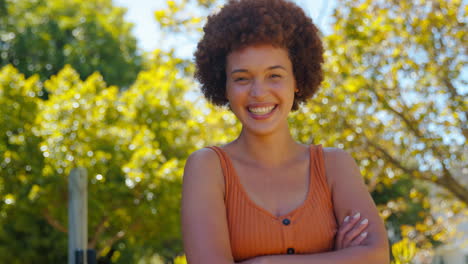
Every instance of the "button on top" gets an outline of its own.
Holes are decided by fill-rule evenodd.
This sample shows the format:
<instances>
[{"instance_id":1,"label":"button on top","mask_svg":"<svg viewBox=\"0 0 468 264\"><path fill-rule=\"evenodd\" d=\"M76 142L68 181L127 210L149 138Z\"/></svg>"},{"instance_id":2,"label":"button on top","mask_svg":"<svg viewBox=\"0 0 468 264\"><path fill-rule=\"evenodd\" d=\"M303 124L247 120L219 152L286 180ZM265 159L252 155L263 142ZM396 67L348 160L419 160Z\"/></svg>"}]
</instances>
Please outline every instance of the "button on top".
<instances>
[{"instance_id":1,"label":"button on top","mask_svg":"<svg viewBox=\"0 0 468 264\"><path fill-rule=\"evenodd\" d=\"M292 222L290 220L286 218L286 220L285 218L282 222L284 225L288 225Z\"/></svg>"},{"instance_id":2,"label":"button on top","mask_svg":"<svg viewBox=\"0 0 468 264\"><path fill-rule=\"evenodd\" d=\"M295 249L293 248L288 248L287 250L287 254L294 254L295 253Z\"/></svg>"}]
</instances>

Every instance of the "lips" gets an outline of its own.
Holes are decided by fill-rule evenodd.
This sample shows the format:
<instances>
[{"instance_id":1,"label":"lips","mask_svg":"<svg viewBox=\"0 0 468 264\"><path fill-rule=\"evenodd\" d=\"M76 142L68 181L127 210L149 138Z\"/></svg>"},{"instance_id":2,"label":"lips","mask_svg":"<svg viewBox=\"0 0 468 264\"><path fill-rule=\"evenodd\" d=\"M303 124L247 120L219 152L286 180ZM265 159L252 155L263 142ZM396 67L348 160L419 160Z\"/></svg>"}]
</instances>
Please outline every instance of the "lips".
<instances>
[{"instance_id":1,"label":"lips","mask_svg":"<svg viewBox=\"0 0 468 264\"><path fill-rule=\"evenodd\" d=\"M252 104L247 107L247 109L251 117L258 120L259 119L265 119L269 117L274 113L277 108L278 105L269 103L270 104Z\"/></svg>"},{"instance_id":2,"label":"lips","mask_svg":"<svg viewBox=\"0 0 468 264\"><path fill-rule=\"evenodd\" d=\"M259 115L263 115L268 113L272 111L275 107L275 105L270 105L272 106L255 107L248 107L249 112Z\"/></svg>"}]
</instances>

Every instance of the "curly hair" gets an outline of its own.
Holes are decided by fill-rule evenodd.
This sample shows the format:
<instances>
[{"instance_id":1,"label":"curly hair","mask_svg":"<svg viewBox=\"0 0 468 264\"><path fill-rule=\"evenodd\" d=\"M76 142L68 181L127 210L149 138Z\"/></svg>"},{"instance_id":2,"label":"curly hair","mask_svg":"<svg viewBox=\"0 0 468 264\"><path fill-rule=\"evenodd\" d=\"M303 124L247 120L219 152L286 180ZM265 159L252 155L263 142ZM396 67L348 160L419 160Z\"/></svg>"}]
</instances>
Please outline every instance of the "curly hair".
<instances>
[{"instance_id":1,"label":"curly hair","mask_svg":"<svg viewBox=\"0 0 468 264\"><path fill-rule=\"evenodd\" d=\"M268 44L277 47L285 48L288 52L292 65L298 91L295 95L292 110L297 110L300 103L304 102L316 93L323 78L322 66L323 60L323 49L318 30L311 20L299 6L286 0L231 0L217 13L209 16L204 27L204 36L199 42L194 55L196 68L195 77L200 83L203 94L213 104L222 106L227 105L228 101L225 95L226 83L226 75L225 71L227 55L232 52L251 45Z\"/></svg>"}]
</instances>

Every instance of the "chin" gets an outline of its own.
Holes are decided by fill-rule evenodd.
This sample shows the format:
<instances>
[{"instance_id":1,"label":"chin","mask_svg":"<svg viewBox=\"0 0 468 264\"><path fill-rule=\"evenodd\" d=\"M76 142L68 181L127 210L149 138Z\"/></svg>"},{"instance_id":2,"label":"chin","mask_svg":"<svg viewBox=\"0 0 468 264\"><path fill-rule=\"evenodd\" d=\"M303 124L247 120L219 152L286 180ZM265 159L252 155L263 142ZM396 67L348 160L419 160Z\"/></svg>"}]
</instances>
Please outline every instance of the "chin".
<instances>
[{"instance_id":1,"label":"chin","mask_svg":"<svg viewBox=\"0 0 468 264\"><path fill-rule=\"evenodd\" d=\"M261 124L243 123L242 127L247 133L252 134L256 136L267 136L271 135L280 130L280 124L275 124L269 123L271 124L264 123L266 124Z\"/></svg>"}]
</instances>

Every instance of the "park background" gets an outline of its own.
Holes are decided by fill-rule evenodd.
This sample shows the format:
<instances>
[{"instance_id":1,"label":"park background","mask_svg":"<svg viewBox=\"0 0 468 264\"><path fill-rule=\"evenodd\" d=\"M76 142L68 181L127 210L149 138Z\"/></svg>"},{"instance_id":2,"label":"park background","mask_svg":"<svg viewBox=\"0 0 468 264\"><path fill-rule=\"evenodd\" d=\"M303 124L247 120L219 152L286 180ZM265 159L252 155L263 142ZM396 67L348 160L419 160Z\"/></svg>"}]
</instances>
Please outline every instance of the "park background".
<instances>
[{"instance_id":1,"label":"park background","mask_svg":"<svg viewBox=\"0 0 468 264\"><path fill-rule=\"evenodd\" d=\"M88 175L88 247L97 250L99 263L184 263L179 218L183 166L190 153L204 146L221 144L234 139L240 128L230 111L207 104L192 77L194 69L191 54L201 34L206 15L218 9L223 0L136 1L140 11L125 12L129 1L93 0L0 0L0 263L65 263L67 259L67 223L68 175L74 167L86 168ZM464 0L419 0L409 1L357 0L313 1L297 0L298 4L316 21L322 31L325 50L325 80L318 94L289 118L294 137L301 142L343 148L353 155L387 226L394 263L435 263L468 264L466 224L468 216L467 115L466 21L468 8ZM135 26L131 22L142 11L151 13L154 28Z\"/></svg>"}]
</instances>

